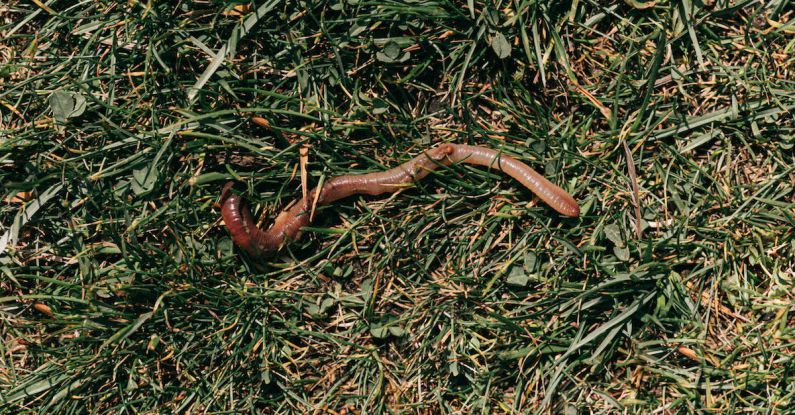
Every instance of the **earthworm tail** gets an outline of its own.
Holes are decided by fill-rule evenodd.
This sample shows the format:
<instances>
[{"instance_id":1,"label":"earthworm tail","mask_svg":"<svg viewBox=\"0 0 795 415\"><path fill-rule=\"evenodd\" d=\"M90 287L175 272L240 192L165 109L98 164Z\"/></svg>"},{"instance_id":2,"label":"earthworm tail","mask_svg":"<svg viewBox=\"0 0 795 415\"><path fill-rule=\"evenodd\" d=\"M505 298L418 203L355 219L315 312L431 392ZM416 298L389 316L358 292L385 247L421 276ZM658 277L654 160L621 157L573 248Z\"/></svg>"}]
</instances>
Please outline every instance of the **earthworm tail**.
<instances>
[{"instance_id":1,"label":"earthworm tail","mask_svg":"<svg viewBox=\"0 0 795 415\"><path fill-rule=\"evenodd\" d=\"M240 197L231 193L232 181L224 186L221 197L223 219L235 243L254 258L265 257L276 252L285 242L299 238L301 228L309 224L311 204L316 200L317 206L324 205L355 194L377 195L396 191L408 184L422 179L440 165L449 165L453 163L468 163L497 169L513 177L556 211L566 216L575 217L579 215L579 206L571 195L545 178L527 165L516 159L489 148L474 146L445 143L430 149L411 160L386 171L359 175L344 175L331 178L322 186L317 197L318 188L313 189L307 198L296 201L287 209L278 215L272 226L265 231L259 229Z\"/></svg>"}]
</instances>

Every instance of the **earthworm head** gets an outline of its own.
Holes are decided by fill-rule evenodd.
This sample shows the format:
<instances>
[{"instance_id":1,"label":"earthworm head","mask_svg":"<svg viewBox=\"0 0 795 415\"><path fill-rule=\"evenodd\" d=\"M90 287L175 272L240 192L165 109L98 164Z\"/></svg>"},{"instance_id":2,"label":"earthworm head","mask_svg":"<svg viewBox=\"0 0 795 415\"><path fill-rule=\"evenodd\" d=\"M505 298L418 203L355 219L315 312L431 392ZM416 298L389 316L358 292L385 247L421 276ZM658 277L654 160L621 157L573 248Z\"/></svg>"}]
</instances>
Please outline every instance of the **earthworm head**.
<instances>
[{"instance_id":1,"label":"earthworm head","mask_svg":"<svg viewBox=\"0 0 795 415\"><path fill-rule=\"evenodd\" d=\"M231 194L231 190L234 186L234 182L232 181L228 181L224 186L221 193L220 202L223 205L229 197Z\"/></svg>"}]
</instances>

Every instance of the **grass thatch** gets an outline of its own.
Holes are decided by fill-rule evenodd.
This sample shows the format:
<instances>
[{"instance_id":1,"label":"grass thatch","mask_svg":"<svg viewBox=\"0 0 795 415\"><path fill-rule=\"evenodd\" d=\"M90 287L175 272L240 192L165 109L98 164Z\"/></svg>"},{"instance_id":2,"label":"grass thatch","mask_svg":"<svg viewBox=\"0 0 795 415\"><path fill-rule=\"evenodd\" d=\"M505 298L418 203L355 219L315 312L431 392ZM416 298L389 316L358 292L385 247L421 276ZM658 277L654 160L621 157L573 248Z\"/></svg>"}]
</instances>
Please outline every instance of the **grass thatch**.
<instances>
[{"instance_id":1,"label":"grass thatch","mask_svg":"<svg viewBox=\"0 0 795 415\"><path fill-rule=\"evenodd\" d=\"M795 149L795 15L791 1L698 1L450 2L442 0L302 1L8 1L0 3L0 386L0 413L228 413L232 412L361 413L731 413L785 413L795 406ZM583 215L567 220L539 203L515 182L483 169L454 166L391 198L355 197L321 210L313 227L261 271L234 249L215 206L222 183L234 178L268 218L301 192L298 147L309 144L309 184L343 173L379 171L409 159L426 146L444 141L490 145L525 160L580 200ZM250 122L260 116L267 127Z\"/></svg>"}]
</instances>

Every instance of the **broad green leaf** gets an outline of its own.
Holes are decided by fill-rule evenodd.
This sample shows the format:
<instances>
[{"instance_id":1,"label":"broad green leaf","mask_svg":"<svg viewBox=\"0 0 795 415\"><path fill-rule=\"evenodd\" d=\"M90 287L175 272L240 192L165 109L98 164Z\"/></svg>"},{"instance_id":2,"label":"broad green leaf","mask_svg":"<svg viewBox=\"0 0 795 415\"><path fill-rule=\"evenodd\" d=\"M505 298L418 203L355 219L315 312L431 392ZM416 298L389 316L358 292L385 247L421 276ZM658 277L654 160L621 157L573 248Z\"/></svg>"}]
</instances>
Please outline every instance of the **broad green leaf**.
<instances>
[{"instance_id":1,"label":"broad green leaf","mask_svg":"<svg viewBox=\"0 0 795 415\"><path fill-rule=\"evenodd\" d=\"M65 123L68 119L82 115L86 107L86 101L82 94L59 90L52 93L49 98L49 104L52 111L54 119L59 123Z\"/></svg>"},{"instance_id":2,"label":"broad green leaf","mask_svg":"<svg viewBox=\"0 0 795 415\"><path fill-rule=\"evenodd\" d=\"M373 102L373 108L372 112L377 115L382 114L388 111L389 107L389 106L384 100L378 99L374 99Z\"/></svg>"},{"instance_id":3,"label":"broad green leaf","mask_svg":"<svg viewBox=\"0 0 795 415\"><path fill-rule=\"evenodd\" d=\"M388 326L389 333L393 336L397 337L401 337L407 334L406 330L403 328L399 326L390 326L389 328Z\"/></svg>"},{"instance_id":4,"label":"broad green leaf","mask_svg":"<svg viewBox=\"0 0 795 415\"><path fill-rule=\"evenodd\" d=\"M137 195L141 195L149 192L153 189L157 176L152 172L151 174L149 168L139 169L133 170L133 178L131 181L131 185L133 192Z\"/></svg>"},{"instance_id":5,"label":"broad green leaf","mask_svg":"<svg viewBox=\"0 0 795 415\"><path fill-rule=\"evenodd\" d=\"M327 298L322 301L318 312L322 314L325 313L335 304L335 300L332 298Z\"/></svg>"},{"instance_id":6,"label":"broad green leaf","mask_svg":"<svg viewBox=\"0 0 795 415\"><path fill-rule=\"evenodd\" d=\"M630 252L628 247L624 246L615 246L613 249L614 253L619 260L624 261L628 261L630 257Z\"/></svg>"},{"instance_id":7,"label":"broad green leaf","mask_svg":"<svg viewBox=\"0 0 795 415\"><path fill-rule=\"evenodd\" d=\"M349 30L349 34L351 37L355 37L359 35L364 32L367 28L366 22L362 21L360 22L356 22L351 26Z\"/></svg>"},{"instance_id":8,"label":"broad green leaf","mask_svg":"<svg viewBox=\"0 0 795 415\"><path fill-rule=\"evenodd\" d=\"M513 266L506 280L507 283L511 285L525 287L529 280L527 273L519 266Z\"/></svg>"},{"instance_id":9,"label":"broad green leaf","mask_svg":"<svg viewBox=\"0 0 795 415\"><path fill-rule=\"evenodd\" d=\"M363 298L367 299L371 296L373 292L374 282L372 279L365 279L360 285L360 294Z\"/></svg>"},{"instance_id":10,"label":"broad green leaf","mask_svg":"<svg viewBox=\"0 0 795 415\"><path fill-rule=\"evenodd\" d=\"M399 58L401 53L401 49L397 43L393 41L387 42L382 50L376 54L376 58L380 61L387 63L395 62Z\"/></svg>"},{"instance_id":11,"label":"broad green leaf","mask_svg":"<svg viewBox=\"0 0 795 415\"><path fill-rule=\"evenodd\" d=\"M57 122L62 123L66 121L74 109L74 100L69 92L63 91L56 91L50 95L49 100L50 107L53 113L53 117Z\"/></svg>"},{"instance_id":12,"label":"broad green leaf","mask_svg":"<svg viewBox=\"0 0 795 415\"><path fill-rule=\"evenodd\" d=\"M618 247L624 247L624 241L622 236L620 227L617 224L613 223L605 226L604 229L605 236Z\"/></svg>"},{"instance_id":13,"label":"broad green leaf","mask_svg":"<svg viewBox=\"0 0 795 415\"><path fill-rule=\"evenodd\" d=\"M451 375L454 376L454 377L459 375L460 374L459 365L457 361L454 361L450 363L449 367Z\"/></svg>"},{"instance_id":14,"label":"broad green leaf","mask_svg":"<svg viewBox=\"0 0 795 415\"><path fill-rule=\"evenodd\" d=\"M389 331L388 327L383 326L379 325L371 325L370 330L371 335L372 335L377 338L385 338L389 335Z\"/></svg>"},{"instance_id":15,"label":"broad green leaf","mask_svg":"<svg viewBox=\"0 0 795 415\"><path fill-rule=\"evenodd\" d=\"M491 41L491 45L494 51L500 59L504 59L511 55L511 45L502 33L498 32L494 36Z\"/></svg>"},{"instance_id":16,"label":"broad green leaf","mask_svg":"<svg viewBox=\"0 0 795 415\"><path fill-rule=\"evenodd\" d=\"M626 4L636 9L642 10L654 7L657 3L657 1L655 0L648 1L628 0L624 0Z\"/></svg>"}]
</instances>

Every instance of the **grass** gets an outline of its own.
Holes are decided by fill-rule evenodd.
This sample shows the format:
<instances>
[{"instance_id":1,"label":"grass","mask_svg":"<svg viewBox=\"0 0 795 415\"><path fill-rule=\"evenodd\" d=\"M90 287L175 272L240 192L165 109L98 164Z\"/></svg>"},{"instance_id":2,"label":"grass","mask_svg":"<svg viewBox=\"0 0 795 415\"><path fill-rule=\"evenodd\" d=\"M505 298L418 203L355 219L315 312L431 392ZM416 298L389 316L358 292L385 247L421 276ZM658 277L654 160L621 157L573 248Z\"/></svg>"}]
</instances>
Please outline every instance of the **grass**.
<instances>
[{"instance_id":1,"label":"grass","mask_svg":"<svg viewBox=\"0 0 795 415\"><path fill-rule=\"evenodd\" d=\"M409 1L123 2L11 1L0 4L0 317L0 413L454 413L791 413L795 396L795 166L795 16L790 2L671 1L481 2ZM567 220L539 203L515 182L485 169L453 166L390 198L353 197L321 210L312 228L260 271L232 245L216 206L222 183L233 178L267 220L300 192L299 146L309 145L309 184L340 174L379 171L409 159L424 147L443 141L489 145L521 158L570 191L581 204L582 217ZM264 118L266 127L250 122L252 116Z\"/></svg>"}]
</instances>

